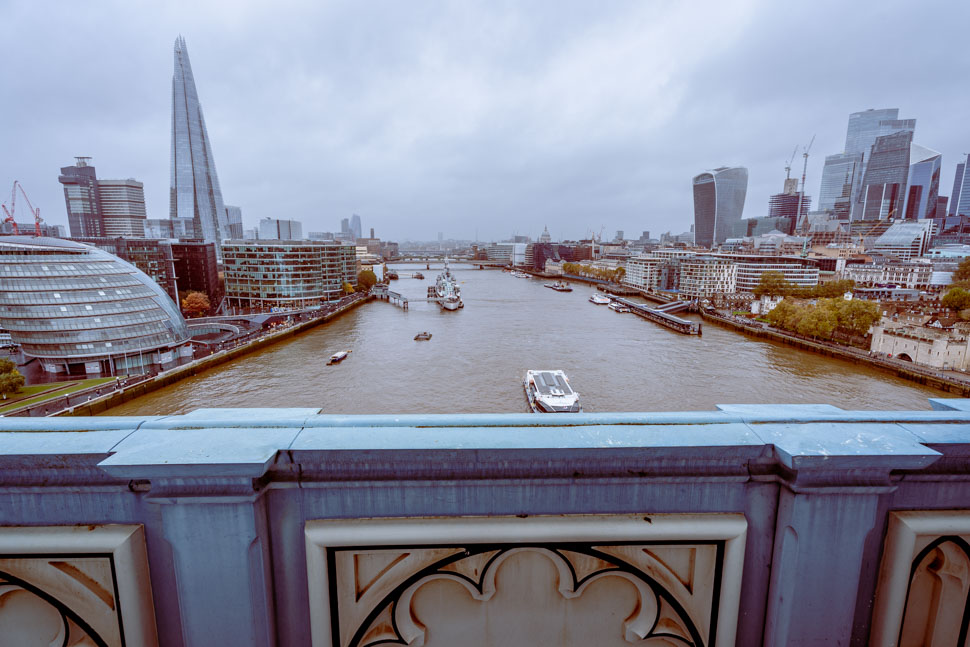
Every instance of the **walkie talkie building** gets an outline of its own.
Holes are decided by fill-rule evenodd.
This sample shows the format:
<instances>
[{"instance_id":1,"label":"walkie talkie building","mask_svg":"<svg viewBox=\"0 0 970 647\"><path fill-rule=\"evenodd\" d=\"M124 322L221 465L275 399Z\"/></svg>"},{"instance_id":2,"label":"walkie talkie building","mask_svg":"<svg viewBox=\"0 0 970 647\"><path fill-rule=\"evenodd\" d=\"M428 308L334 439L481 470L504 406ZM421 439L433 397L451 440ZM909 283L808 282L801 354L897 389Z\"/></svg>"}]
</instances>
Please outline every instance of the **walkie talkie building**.
<instances>
[{"instance_id":1,"label":"walkie talkie building","mask_svg":"<svg viewBox=\"0 0 970 647\"><path fill-rule=\"evenodd\" d=\"M216 251L220 253L219 242L229 237L229 224L216 171L212 149L197 92L184 38L180 37L175 41L172 101L172 140L171 165L170 218L193 218L195 229L205 241L216 243Z\"/></svg>"},{"instance_id":2,"label":"walkie talkie building","mask_svg":"<svg viewBox=\"0 0 970 647\"><path fill-rule=\"evenodd\" d=\"M723 242L732 235L734 223L741 221L746 192L748 176L747 168L742 167L722 167L698 175L693 178L694 212L695 228L694 226L695 245L711 248Z\"/></svg>"}]
</instances>

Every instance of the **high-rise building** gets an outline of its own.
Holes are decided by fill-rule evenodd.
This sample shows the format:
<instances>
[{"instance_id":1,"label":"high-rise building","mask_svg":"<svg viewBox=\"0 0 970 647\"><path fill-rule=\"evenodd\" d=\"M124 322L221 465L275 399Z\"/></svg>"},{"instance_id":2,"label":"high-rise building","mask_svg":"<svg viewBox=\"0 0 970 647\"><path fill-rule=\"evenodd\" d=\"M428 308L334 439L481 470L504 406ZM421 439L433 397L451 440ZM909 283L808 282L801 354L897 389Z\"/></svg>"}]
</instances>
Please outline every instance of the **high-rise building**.
<instances>
[{"instance_id":1,"label":"high-rise building","mask_svg":"<svg viewBox=\"0 0 970 647\"><path fill-rule=\"evenodd\" d=\"M810 210L811 196L806 196L801 192L797 190L797 179L786 178L783 193L771 195L769 201L769 218L789 218L792 224L785 233L792 233L794 226L799 220L799 215L804 218Z\"/></svg>"},{"instance_id":2,"label":"high-rise building","mask_svg":"<svg viewBox=\"0 0 970 647\"><path fill-rule=\"evenodd\" d=\"M230 229L215 166L213 152L205 124L184 39L180 36L175 42L172 105L171 185L170 196L170 218L192 218L195 222L195 229L205 241L217 243L229 236Z\"/></svg>"},{"instance_id":3,"label":"high-rise building","mask_svg":"<svg viewBox=\"0 0 970 647\"><path fill-rule=\"evenodd\" d=\"M721 167L693 177L694 215L694 241L697 246L712 247L723 242L732 235L734 223L741 220L745 200L748 176L747 168L742 167Z\"/></svg>"},{"instance_id":4,"label":"high-rise building","mask_svg":"<svg viewBox=\"0 0 970 647\"><path fill-rule=\"evenodd\" d=\"M853 190L860 183L863 153L841 153L827 156L823 167L818 208L822 211L830 211L840 220L848 220L851 214Z\"/></svg>"},{"instance_id":5,"label":"high-rise building","mask_svg":"<svg viewBox=\"0 0 970 647\"><path fill-rule=\"evenodd\" d=\"M871 154L866 164L855 217L865 220L879 220L901 218L903 214L910 163L910 151L913 135L912 130L901 130L893 134L878 137L873 145Z\"/></svg>"},{"instance_id":6,"label":"high-rise building","mask_svg":"<svg viewBox=\"0 0 970 647\"><path fill-rule=\"evenodd\" d=\"M878 138L907 130L911 135L915 129L915 119L898 120L898 109L871 109L850 114L848 122L844 154L856 153L863 155L852 191L852 219L863 219L863 210L867 199L862 193L862 184L865 180L865 173L872 155L872 149Z\"/></svg>"},{"instance_id":7,"label":"high-rise building","mask_svg":"<svg viewBox=\"0 0 970 647\"><path fill-rule=\"evenodd\" d=\"M904 218L909 219L935 218L936 212L942 163L942 155L938 152L912 143L910 150L910 165L907 183L906 200L904 211Z\"/></svg>"},{"instance_id":8,"label":"high-rise building","mask_svg":"<svg viewBox=\"0 0 970 647\"><path fill-rule=\"evenodd\" d=\"M71 236L103 236L102 214L95 167L89 164L91 157L76 157L76 166L62 167L58 181L63 184L70 232Z\"/></svg>"},{"instance_id":9,"label":"high-rise building","mask_svg":"<svg viewBox=\"0 0 970 647\"><path fill-rule=\"evenodd\" d=\"M114 237L141 238L146 236L146 213L143 184L135 179L112 180L98 179L95 167L90 164L91 157L77 157L75 166L62 168L58 180L64 187L71 237Z\"/></svg>"},{"instance_id":10,"label":"high-rise building","mask_svg":"<svg viewBox=\"0 0 970 647\"><path fill-rule=\"evenodd\" d=\"M146 210L143 186L141 182L129 178L124 180L98 180L97 184L102 212L102 220L104 235L109 237L116 236L141 238L145 236Z\"/></svg>"},{"instance_id":11,"label":"high-rise building","mask_svg":"<svg viewBox=\"0 0 970 647\"><path fill-rule=\"evenodd\" d=\"M259 225L259 240L302 240L303 238L301 222L294 220L265 218L260 220Z\"/></svg>"},{"instance_id":12,"label":"high-rise building","mask_svg":"<svg viewBox=\"0 0 970 647\"><path fill-rule=\"evenodd\" d=\"M970 154L968 154L966 159L962 162L958 164L953 187L950 197L950 215L961 216L970 216L970 173L965 172L970 165Z\"/></svg>"},{"instance_id":13,"label":"high-rise building","mask_svg":"<svg viewBox=\"0 0 970 647\"><path fill-rule=\"evenodd\" d=\"M229 238L238 240L243 238L243 228L241 208L237 206L226 205L225 207L229 229Z\"/></svg>"},{"instance_id":14,"label":"high-rise building","mask_svg":"<svg viewBox=\"0 0 970 647\"><path fill-rule=\"evenodd\" d=\"M196 238L195 221L190 218L181 218L171 219L165 218L163 219L146 219L144 225L146 238L164 239L179 238Z\"/></svg>"},{"instance_id":15,"label":"high-rise building","mask_svg":"<svg viewBox=\"0 0 970 647\"><path fill-rule=\"evenodd\" d=\"M359 215L353 214L350 220L350 230L356 240L357 239L362 238L362 224Z\"/></svg>"}]
</instances>

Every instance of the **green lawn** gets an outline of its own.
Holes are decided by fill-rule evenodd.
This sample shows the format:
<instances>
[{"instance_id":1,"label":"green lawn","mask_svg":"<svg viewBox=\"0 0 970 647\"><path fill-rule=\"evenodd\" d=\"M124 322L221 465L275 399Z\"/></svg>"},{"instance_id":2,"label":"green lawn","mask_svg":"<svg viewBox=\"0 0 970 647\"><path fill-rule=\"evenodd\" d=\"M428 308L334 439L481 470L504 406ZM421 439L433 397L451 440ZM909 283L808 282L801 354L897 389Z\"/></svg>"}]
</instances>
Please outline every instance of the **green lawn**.
<instances>
[{"instance_id":1,"label":"green lawn","mask_svg":"<svg viewBox=\"0 0 970 647\"><path fill-rule=\"evenodd\" d=\"M4 406L0 406L0 414L29 405L40 403L46 400L58 398L88 388L115 381L115 377L84 379L69 381L27 386L14 394L7 394L6 400L0 400Z\"/></svg>"}]
</instances>

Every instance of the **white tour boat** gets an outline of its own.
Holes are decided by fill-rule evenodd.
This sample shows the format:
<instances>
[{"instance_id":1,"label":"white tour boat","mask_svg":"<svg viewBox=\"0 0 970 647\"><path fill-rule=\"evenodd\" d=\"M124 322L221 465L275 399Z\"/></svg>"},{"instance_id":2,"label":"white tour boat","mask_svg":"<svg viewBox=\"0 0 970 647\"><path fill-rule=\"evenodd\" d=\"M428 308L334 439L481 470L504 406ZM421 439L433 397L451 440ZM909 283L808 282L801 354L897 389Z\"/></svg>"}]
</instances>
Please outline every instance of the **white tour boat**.
<instances>
[{"instance_id":1,"label":"white tour boat","mask_svg":"<svg viewBox=\"0 0 970 647\"><path fill-rule=\"evenodd\" d=\"M531 410L536 413L575 413L582 412L582 407L579 401L579 394L572 390L569 384L568 378L563 370L527 370L524 382L525 393Z\"/></svg>"},{"instance_id":2,"label":"white tour boat","mask_svg":"<svg viewBox=\"0 0 970 647\"><path fill-rule=\"evenodd\" d=\"M597 305L607 305L611 303L611 299L607 297L597 293L590 296L589 301Z\"/></svg>"}]
</instances>

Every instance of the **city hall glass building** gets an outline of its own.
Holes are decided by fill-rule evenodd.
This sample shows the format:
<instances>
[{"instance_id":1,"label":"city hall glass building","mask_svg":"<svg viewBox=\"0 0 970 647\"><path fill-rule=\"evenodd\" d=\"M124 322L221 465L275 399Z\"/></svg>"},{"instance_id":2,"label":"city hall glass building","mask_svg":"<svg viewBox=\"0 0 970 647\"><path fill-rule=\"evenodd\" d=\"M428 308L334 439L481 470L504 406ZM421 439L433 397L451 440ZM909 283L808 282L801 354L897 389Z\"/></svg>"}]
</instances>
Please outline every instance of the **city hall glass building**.
<instances>
[{"instance_id":1,"label":"city hall glass building","mask_svg":"<svg viewBox=\"0 0 970 647\"><path fill-rule=\"evenodd\" d=\"M26 356L38 358L47 372L115 374L133 367L168 364L176 361L178 350L189 338L185 322L172 300L156 282L129 263L98 248L63 239L12 236L0 238L0 324L22 348Z\"/></svg>"},{"instance_id":2,"label":"city hall glass building","mask_svg":"<svg viewBox=\"0 0 970 647\"><path fill-rule=\"evenodd\" d=\"M711 248L723 242L733 235L734 224L741 220L747 188L748 172L745 167L722 167L696 175L693 179L694 213L694 233L696 245Z\"/></svg>"},{"instance_id":3,"label":"city hall glass building","mask_svg":"<svg viewBox=\"0 0 970 647\"><path fill-rule=\"evenodd\" d=\"M243 241L225 241L222 245L222 252L227 304L232 309L263 311L277 309L300 309L339 299L343 295L345 282L356 286L356 252L354 246L330 242L270 240L247 240Z\"/></svg>"}]
</instances>

